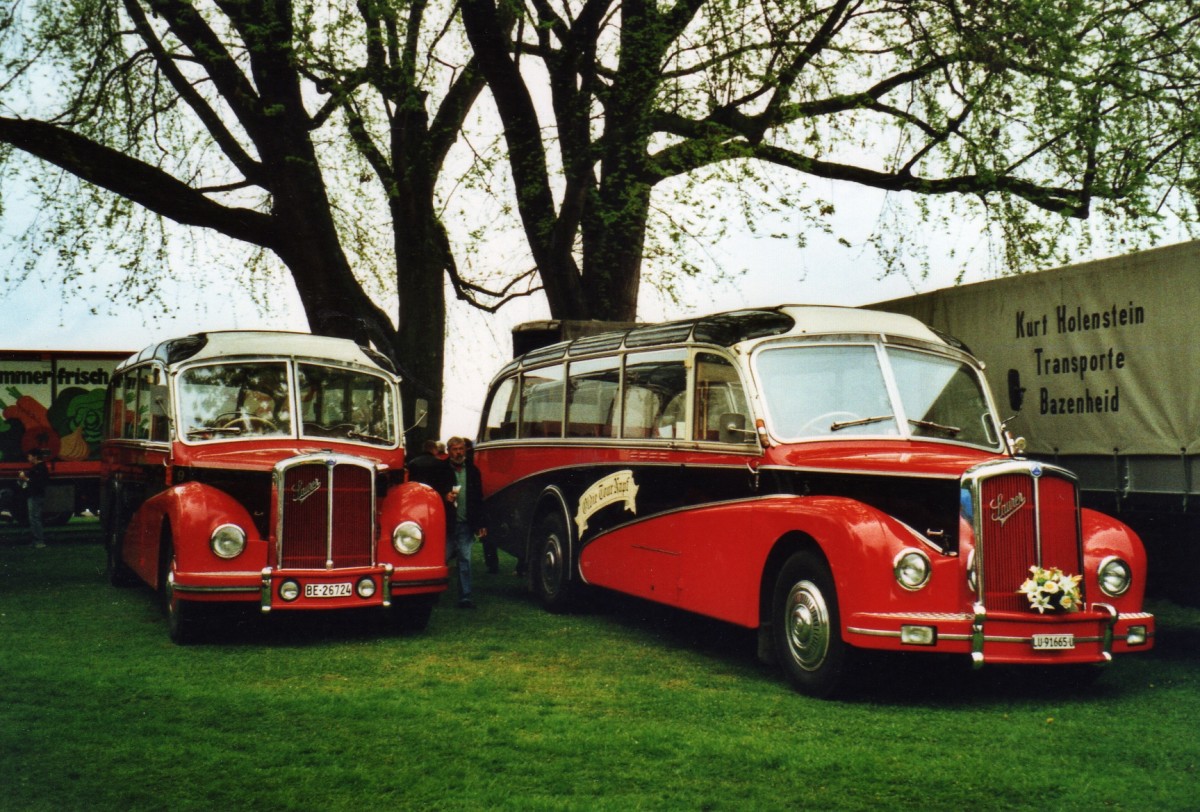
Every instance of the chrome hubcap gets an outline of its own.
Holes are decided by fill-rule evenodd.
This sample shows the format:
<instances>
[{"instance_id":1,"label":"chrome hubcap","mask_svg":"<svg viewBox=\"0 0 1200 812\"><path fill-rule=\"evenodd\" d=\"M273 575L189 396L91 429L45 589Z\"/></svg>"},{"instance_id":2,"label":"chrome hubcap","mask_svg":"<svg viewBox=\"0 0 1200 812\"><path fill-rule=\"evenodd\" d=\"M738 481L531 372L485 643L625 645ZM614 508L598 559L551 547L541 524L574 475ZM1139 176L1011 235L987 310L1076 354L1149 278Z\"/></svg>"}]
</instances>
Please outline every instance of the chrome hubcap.
<instances>
[{"instance_id":1,"label":"chrome hubcap","mask_svg":"<svg viewBox=\"0 0 1200 812\"><path fill-rule=\"evenodd\" d=\"M560 541L556 535L552 535L547 538L542 556L540 569L543 592L548 595L553 595L557 593L562 575L562 553Z\"/></svg>"},{"instance_id":2,"label":"chrome hubcap","mask_svg":"<svg viewBox=\"0 0 1200 812\"><path fill-rule=\"evenodd\" d=\"M810 581L800 581L791 588L787 599L786 608L787 640L789 652L795 663L804 670L814 670L822 664L828 653L831 630L827 605L818 587Z\"/></svg>"}]
</instances>

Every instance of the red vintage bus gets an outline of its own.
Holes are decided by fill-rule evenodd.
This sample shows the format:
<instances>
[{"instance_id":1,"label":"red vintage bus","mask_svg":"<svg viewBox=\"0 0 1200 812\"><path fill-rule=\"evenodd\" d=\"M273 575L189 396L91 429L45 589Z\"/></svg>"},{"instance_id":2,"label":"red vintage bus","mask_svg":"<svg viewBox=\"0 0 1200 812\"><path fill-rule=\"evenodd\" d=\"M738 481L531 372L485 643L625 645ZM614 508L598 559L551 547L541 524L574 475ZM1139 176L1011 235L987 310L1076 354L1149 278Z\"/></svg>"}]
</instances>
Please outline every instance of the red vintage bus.
<instances>
[{"instance_id":1,"label":"red vintage bus","mask_svg":"<svg viewBox=\"0 0 1200 812\"><path fill-rule=\"evenodd\" d=\"M185 644L210 631L215 603L255 605L263 612L374 607L389 610L400 628L424 629L438 595L447 585L444 515L439 497L427 486L405 482L398 381L387 358L350 341L302 334L262 332L216 332L173 339L150 346L118 366L108 390L103 461L102 515L110 580L117 586L141 580L160 591L173 641Z\"/></svg>"},{"instance_id":2,"label":"red vintage bus","mask_svg":"<svg viewBox=\"0 0 1200 812\"><path fill-rule=\"evenodd\" d=\"M568 609L586 587L604 587L758 630L760 657L779 662L798 691L824 697L844 686L863 650L943 652L984 663L1073 666L1085 677L1116 654L1150 649L1155 620L1142 609L1146 564L1142 543L1127 526L1079 506L1076 479L1064 469L1024 459L999 420L978 363L965 349L909 317L847 308L781 306L629 328L563 342L526 353L501 370L491 384L474 456L483 476L491 537L527 563L531 587L550 610Z\"/></svg>"}]
</instances>

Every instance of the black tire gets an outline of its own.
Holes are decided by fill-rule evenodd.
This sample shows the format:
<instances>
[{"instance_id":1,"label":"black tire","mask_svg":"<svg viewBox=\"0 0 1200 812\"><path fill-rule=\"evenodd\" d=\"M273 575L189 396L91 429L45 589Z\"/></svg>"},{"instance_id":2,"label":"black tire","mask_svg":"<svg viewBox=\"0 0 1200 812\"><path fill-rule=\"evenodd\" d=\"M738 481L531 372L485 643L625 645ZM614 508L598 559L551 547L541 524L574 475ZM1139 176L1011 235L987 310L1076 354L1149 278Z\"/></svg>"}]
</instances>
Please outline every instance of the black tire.
<instances>
[{"instance_id":1,"label":"black tire","mask_svg":"<svg viewBox=\"0 0 1200 812\"><path fill-rule=\"evenodd\" d=\"M127 587L135 585L138 581L136 574L125 564L122 554L123 544L123 529L114 522L105 534L106 576L111 586L118 587Z\"/></svg>"},{"instance_id":2,"label":"black tire","mask_svg":"<svg viewBox=\"0 0 1200 812\"><path fill-rule=\"evenodd\" d=\"M432 611L437 601L437 595L422 595L393 601L389 611L392 624L396 630L402 633L418 633L424 631L428 625Z\"/></svg>"},{"instance_id":3,"label":"black tire","mask_svg":"<svg viewBox=\"0 0 1200 812\"><path fill-rule=\"evenodd\" d=\"M174 560L174 549L168 532L164 531L164 537L161 543L159 561L159 588L163 609L167 619L169 637L176 645L189 645L203 640L207 633L207 607L198 602L181 599L173 587L172 571Z\"/></svg>"},{"instance_id":4,"label":"black tire","mask_svg":"<svg viewBox=\"0 0 1200 812\"><path fill-rule=\"evenodd\" d=\"M773 595L771 620L777 658L791 684L797 691L813 697L828 697L845 689L853 670L854 650L841 639L840 618L835 586L828 565L819 555L810 550L794 554L786 561L777 578Z\"/></svg>"},{"instance_id":5,"label":"black tire","mask_svg":"<svg viewBox=\"0 0 1200 812\"><path fill-rule=\"evenodd\" d=\"M578 608L580 590L578 581L572 577L573 560L571 556L570 539L563 518L555 511L542 516L536 525L532 548L531 574L533 589L544 608L555 613L565 613Z\"/></svg>"},{"instance_id":6,"label":"black tire","mask_svg":"<svg viewBox=\"0 0 1200 812\"><path fill-rule=\"evenodd\" d=\"M101 524L104 530L104 573L108 578L108 583L114 587L131 587L138 582L138 577L126 564L121 552L125 544L125 527L120 521L120 513L116 508L116 498L113 497L108 510L101 520Z\"/></svg>"}]
</instances>

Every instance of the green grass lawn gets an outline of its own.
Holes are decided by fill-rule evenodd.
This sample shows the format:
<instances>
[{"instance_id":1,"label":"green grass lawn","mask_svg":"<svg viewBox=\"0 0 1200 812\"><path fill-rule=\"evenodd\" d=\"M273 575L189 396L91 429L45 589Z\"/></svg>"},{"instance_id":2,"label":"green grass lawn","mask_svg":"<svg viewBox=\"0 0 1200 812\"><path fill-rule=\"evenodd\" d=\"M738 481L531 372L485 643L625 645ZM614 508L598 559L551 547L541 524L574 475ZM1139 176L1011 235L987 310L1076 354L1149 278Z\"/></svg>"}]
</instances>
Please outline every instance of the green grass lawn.
<instances>
[{"instance_id":1,"label":"green grass lawn","mask_svg":"<svg viewBox=\"0 0 1200 812\"><path fill-rule=\"evenodd\" d=\"M755 661L752 633L629 600L612 600L596 613L562 617L541 612L511 575L480 575L477 610L457 610L447 594L423 635L397 636L373 616L281 615L237 621L220 642L191 647L173 646L152 594L144 588L114 589L103 579L103 549L86 533L56 537L43 551L19 546L0 536L0 810L367 809L645 809L1196 810L1200 803L1200 611L1155 602L1161 631L1156 652L1119 660L1091 687L1077 690L1005 670L980 671L924 658L886 664L873 684L850 701L826 702L795 695L776 671Z\"/></svg>"}]
</instances>

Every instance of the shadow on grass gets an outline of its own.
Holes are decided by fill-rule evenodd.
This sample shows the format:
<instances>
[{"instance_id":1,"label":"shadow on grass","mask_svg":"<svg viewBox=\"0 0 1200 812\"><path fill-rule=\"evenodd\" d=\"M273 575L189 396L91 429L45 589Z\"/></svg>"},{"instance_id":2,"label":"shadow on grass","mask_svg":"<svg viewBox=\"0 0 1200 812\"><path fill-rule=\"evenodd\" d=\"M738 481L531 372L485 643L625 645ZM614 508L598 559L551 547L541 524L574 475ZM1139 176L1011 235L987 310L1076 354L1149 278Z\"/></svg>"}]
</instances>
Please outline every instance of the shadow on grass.
<instances>
[{"instance_id":1,"label":"shadow on grass","mask_svg":"<svg viewBox=\"0 0 1200 812\"><path fill-rule=\"evenodd\" d=\"M976 670L965 656L913 653L862 652L856 663L856 677L837 699L849 703L924 705L1043 702L1048 700L1093 702L1117 699L1140 687L1129 672L1143 673L1147 667L1134 665L1139 662L1168 661L1191 666L1200 664L1200 629L1172 629L1159 632L1155 650L1145 653L1118 656L1110 666L1074 666L1043 668L992 665ZM758 661L756 631L630 597L606 594L595 598L590 611L603 616L605 620L632 633L651 638L659 645L695 652L736 669L756 671L765 679L776 680L785 688L787 681L779 667Z\"/></svg>"}]
</instances>

